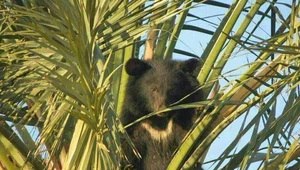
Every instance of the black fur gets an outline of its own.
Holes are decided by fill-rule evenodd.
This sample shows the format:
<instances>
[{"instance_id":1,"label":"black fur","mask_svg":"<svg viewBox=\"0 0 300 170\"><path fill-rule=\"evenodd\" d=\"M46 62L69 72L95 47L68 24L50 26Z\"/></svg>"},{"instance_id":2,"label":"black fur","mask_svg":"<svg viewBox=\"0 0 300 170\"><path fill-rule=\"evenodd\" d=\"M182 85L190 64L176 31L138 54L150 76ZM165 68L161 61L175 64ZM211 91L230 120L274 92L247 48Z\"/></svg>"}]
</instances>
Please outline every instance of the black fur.
<instances>
[{"instance_id":1,"label":"black fur","mask_svg":"<svg viewBox=\"0 0 300 170\"><path fill-rule=\"evenodd\" d=\"M126 72L130 75L126 90L125 98L122 110L121 121L124 126L149 113L158 111L164 109L190 94L190 96L181 101L180 104L193 102L202 100L200 90L193 93L199 86L196 76L200 68L200 61L196 59L192 59L185 61L168 61L164 60L142 61L138 59L130 59L125 66ZM138 151L142 157L141 161L133 154L132 150L127 143L123 143L123 149L128 159L135 169L152 170L162 170L166 168L172 158L173 153L178 147L186 134L193 124L193 121L196 115L195 109L184 109L158 114L131 126L126 129L128 134Z\"/></svg>"}]
</instances>

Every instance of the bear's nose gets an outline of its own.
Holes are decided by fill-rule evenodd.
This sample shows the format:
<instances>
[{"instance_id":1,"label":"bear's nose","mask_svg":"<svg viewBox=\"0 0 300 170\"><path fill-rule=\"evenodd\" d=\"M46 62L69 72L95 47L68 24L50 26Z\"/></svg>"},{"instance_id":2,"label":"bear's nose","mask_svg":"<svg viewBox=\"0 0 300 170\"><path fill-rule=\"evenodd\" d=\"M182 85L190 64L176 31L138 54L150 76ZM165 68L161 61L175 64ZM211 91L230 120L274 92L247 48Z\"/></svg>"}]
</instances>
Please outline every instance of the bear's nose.
<instances>
[{"instance_id":1,"label":"bear's nose","mask_svg":"<svg viewBox=\"0 0 300 170\"><path fill-rule=\"evenodd\" d=\"M163 113L158 113L157 116L161 117L165 117L169 114L166 112L161 112Z\"/></svg>"},{"instance_id":2,"label":"bear's nose","mask_svg":"<svg viewBox=\"0 0 300 170\"><path fill-rule=\"evenodd\" d=\"M156 112L166 109L166 106L163 100L156 100L155 102L154 100L153 107L153 111ZM164 117L168 115L167 112L160 112L162 113L158 113L157 116L162 117Z\"/></svg>"}]
</instances>

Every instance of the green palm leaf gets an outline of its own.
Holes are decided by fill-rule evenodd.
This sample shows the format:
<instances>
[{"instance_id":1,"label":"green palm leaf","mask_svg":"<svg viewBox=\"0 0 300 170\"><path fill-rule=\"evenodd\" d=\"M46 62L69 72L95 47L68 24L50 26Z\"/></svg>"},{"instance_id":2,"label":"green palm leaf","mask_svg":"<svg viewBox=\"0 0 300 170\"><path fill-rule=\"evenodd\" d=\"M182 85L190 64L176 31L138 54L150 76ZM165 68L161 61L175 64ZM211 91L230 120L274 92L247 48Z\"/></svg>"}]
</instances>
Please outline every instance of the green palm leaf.
<instances>
[{"instance_id":1,"label":"green palm leaf","mask_svg":"<svg viewBox=\"0 0 300 170\"><path fill-rule=\"evenodd\" d=\"M226 3L222 1L184 1L166 0L158 1L136 0L129 1L111 0L104 1L66 0L62 1L50 0L5 0L0 2L0 148L0 168L12 169L118 169L123 155L119 138L123 137L130 141L124 132L124 128L163 111L187 108L204 108L194 127L178 149L168 169L189 169L203 157L208 148L213 145L228 127L240 124L238 134L230 139L230 143L224 146L224 151L217 153L207 152L215 158L203 161L214 169L249 169L258 161L257 169L292 168L299 168L299 139L295 134L299 128L299 46L299 24L297 17L300 3L293 0L283 2L259 0L253 2L243 0ZM150 114L124 127L118 120L124 98L124 90L128 76L122 67L129 58L152 54L157 58L171 59L175 55L187 57L197 57L201 55L191 50L194 44L185 41L181 34L184 31L210 38L201 56L203 66L198 78L207 97L215 85L220 83L220 89L208 100L182 105L173 105L165 110ZM270 22L270 36L263 36L259 29L265 29L265 22ZM247 58L247 62L237 65L234 60ZM202 7L213 9L211 14L207 15ZM180 43L184 44L189 48L181 48ZM204 24L193 24L199 21ZM209 113L210 107L215 108Z\"/></svg>"}]
</instances>

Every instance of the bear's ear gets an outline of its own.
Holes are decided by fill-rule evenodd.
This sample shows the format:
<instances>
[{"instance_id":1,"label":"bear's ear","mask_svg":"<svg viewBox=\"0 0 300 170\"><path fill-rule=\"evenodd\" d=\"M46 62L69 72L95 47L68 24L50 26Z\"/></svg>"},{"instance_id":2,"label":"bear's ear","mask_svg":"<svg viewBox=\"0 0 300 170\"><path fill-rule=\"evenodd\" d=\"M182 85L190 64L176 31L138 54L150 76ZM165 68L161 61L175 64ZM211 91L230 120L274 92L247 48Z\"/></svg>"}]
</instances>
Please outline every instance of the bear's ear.
<instances>
[{"instance_id":1,"label":"bear's ear","mask_svg":"<svg viewBox=\"0 0 300 170\"><path fill-rule=\"evenodd\" d=\"M151 66L145 62L141 60L134 58L132 58L128 60L125 65L125 69L128 75L134 76L138 76L141 75L151 68Z\"/></svg>"},{"instance_id":2,"label":"bear's ear","mask_svg":"<svg viewBox=\"0 0 300 170\"><path fill-rule=\"evenodd\" d=\"M198 72L199 73L201 66L201 61L195 58L190 59L185 61L182 61L180 65L181 65L181 68L184 72L189 73L194 76L197 76Z\"/></svg>"}]
</instances>

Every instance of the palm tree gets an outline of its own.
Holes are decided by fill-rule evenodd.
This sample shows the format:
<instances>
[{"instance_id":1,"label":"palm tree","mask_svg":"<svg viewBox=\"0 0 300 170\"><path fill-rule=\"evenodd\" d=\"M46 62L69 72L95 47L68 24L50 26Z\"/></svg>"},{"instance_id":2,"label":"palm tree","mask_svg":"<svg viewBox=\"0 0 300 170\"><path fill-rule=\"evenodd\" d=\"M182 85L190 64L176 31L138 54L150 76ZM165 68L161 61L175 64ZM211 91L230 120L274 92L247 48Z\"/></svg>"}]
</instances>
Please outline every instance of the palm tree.
<instances>
[{"instance_id":1,"label":"palm tree","mask_svg":"<svg viewBox=\"0 0 300 170\"><path fill-rule=\"evenodd\" d=\"M122 153L120 146L120 136L124 136L124 128L119 122L118 117L124 96L124 88L127 77L122 66L131 57L157 58L170 59L174 56L189 57L199 57L200 55L192 51L188 41L185 47L179 46L182 38L180 33L186 32L200 36L193 36L199 42L203 36L210 38L200 57L204 64L199 74L198 79L209 100L183 105L179 107L202 108L201 116L180 147L170 164L168 169L191 168L201 157L205 167L213 169L247 169L255 167L259 169L298 169L300 165L298 158L300 154L299 139L299 86L300 78L299 60L299 1L293 0L284 1L248 0L218 1L188 0L184 1L168 0L155 1L143 0L122 1L118 0L2 0L0 4L1 19L0 30L0 168L5 169L118 169ZM238 134L234 137L222 139L220 134L232 124L240 124ZM230 140L219 153L211 153L208 149L219 137L221 141ZM242 65L236 65L236 58L245 61ZM210 160L204 159L206 155L213 155L214 159ZM211 9L211 13L203 13L204 9ZM177 105L169 109L180 109Z\"/></svg>"}]
</instances>

